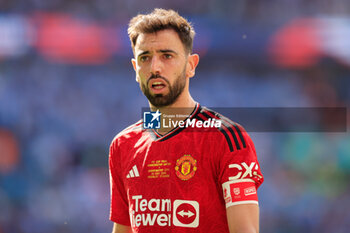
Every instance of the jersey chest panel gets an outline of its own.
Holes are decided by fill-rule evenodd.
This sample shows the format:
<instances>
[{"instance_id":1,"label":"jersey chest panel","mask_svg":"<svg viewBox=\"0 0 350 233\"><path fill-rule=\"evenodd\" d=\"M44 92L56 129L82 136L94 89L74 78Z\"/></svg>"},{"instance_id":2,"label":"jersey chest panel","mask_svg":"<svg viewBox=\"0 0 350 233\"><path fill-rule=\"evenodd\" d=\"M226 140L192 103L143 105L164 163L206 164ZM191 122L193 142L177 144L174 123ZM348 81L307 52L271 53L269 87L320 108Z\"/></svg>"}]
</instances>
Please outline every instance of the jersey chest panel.
<instances>
[{"instance_id":1,"label":"jersey chest panel","mask_svg":"<svg viewBox=\"0 0 350 233\"><path fill-rule=\"evenodd\" d=\"M149 137L140 138L126 158L122 160L123 165L124 183L128 198L130 217L132 226L137 228L148 227L168 227L186 229L185 233L190 229L200 232L203 227L203 232L209 229L207 223L213 221L212 225L221 230L216 232L225 232L227 224L225 214L225 205L223 201L222 187L217 180L218 173L215 161L216 148L205 138L201 137L201 135L183 134L181 138L175 137L162 142L156 141Z\"/></svg>"}]
</instances>

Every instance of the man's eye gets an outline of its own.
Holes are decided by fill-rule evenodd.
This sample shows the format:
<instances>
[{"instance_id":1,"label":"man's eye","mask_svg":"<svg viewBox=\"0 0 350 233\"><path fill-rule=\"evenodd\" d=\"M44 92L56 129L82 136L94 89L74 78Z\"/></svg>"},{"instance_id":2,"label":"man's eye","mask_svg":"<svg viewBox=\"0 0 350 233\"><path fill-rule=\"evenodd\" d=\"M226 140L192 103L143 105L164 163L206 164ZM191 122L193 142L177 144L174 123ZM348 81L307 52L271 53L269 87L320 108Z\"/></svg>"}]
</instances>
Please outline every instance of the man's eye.
<instances>
[{"instance_id":1,"label":"man's eye","mask_svg":"<svg viewBox=\"0 0 350 233\"><path fill-rule=\"evenodd\" d=\"M167 59L169 59L173 57L171 54L164 54L164 57Z\"/></svg>"},{"instance_id":2,"label":"man's eye","mask_svg":"<svg viewBox=\"0 0 350 233\"><path fill-rule=\"evenodd\" d=\"M143 62L147 61L149 58L148 56L142 56L141 58L140 56L140 61Z\"/></svg>"}]
</instances>

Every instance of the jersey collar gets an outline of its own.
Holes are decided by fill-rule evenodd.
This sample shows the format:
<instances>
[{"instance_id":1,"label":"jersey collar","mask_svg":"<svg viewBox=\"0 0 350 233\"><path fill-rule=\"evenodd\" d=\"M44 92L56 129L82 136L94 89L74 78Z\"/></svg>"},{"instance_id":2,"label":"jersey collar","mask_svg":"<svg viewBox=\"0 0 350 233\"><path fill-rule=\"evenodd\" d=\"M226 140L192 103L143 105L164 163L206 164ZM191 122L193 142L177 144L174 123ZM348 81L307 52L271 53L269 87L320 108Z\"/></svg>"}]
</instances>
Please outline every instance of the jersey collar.
<instances>
[{"instance_id":1,"label":"jersey collar","mask_svg":"<svg viewBox=\"0 0 350 233\"><path fill-rule=\"evenodd\" d=\"M152 129L148 130L148 131L151 135L155 141L164 141L178 134L187 127L181 127L177 126L170 131L163 135L159 134L156 130ZM200 112L201 108L200 104L198 103L196 103L195 107L191 114L183 121L186 121L187 119L191 119L195 117Z\"/></svg>"}]
</instances>

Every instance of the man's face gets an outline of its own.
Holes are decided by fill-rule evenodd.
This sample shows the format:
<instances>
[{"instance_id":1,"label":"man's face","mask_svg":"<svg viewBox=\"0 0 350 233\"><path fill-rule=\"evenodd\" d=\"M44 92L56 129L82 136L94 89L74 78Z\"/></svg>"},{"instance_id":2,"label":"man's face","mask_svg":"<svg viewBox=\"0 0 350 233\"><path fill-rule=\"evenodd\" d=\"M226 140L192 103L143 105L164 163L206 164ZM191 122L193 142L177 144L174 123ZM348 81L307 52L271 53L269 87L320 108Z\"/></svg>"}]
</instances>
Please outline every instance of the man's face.
<instances>
[{"instance_id":1,"label":"man's face","mask_svg":"<svg viewBox=\"0 0 350 233\"><path fill-rule=\"evenodd\" d=\"M132 61L136 74L136 78L140 85L142 91L152 105L156 107L161 107L168 106L175 102L185 89L188 91L188 68L187 70L188 55L185 51L184 47L177 33L174 30L168 29L156 33L140 34L137 40L134 50L135 57Z\"/></svg>"}]
</instances>

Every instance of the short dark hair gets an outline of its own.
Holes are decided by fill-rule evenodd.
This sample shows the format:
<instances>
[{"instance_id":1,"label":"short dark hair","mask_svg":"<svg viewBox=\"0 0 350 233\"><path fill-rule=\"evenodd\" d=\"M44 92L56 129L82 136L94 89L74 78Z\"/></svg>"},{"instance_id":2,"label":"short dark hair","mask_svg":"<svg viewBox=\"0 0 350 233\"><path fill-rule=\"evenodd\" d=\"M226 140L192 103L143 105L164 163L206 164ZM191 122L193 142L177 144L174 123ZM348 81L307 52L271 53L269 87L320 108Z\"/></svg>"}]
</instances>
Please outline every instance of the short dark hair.
<instances>
[{"instance_id":1,"label":"short dark hair","mask_svg":"<svg viewBox=\"0 0 350 233\"><path fill-rule=\"evenodd\" d=\"M190 22L189 22L173 10L168 10L156 8L152 13L148 14L139 14L130 20L128 29L128 33L133 51L135 47L138 36L143 33L154 33L162 30L169 29L173 29L178 35L181 41L184 46L186 52L192 53L193 45L193 41L195 34L195 32Z\"/></svg>"}]
</instances>

